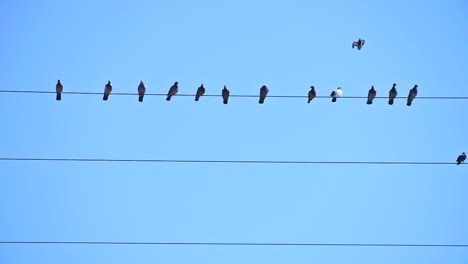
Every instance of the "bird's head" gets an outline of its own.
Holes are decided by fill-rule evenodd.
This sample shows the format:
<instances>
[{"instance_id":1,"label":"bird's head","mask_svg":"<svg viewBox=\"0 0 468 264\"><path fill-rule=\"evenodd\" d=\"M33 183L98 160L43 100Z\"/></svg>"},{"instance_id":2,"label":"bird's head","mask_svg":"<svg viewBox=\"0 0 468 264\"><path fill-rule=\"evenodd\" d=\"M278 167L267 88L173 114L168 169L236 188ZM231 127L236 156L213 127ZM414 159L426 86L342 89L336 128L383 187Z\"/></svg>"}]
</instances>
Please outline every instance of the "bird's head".
<instances>
[{"instance_id":1,"label":"bird's head","mask_svg":"<svg viewBox=\"0 0 468 264\"><path fill-rule=\"evenodd\" d=\"M311 90L315 90L315 88L312 84L311 89Z\"/></svg>"},{"instance_id":2,"label":"bird's head","mask_svg":"<svg viewBox=\"0 0 468 264\"><path fill-rule=\"evenodd\" d=\"M227 89L226 85L224 85L224 89Z\"/></svg>"},{"instance_id":3,"label":"bird's head","mask_svg":"<svg viewBox=\"0 0 468 264\"><path fill-rule=\"evenodd\" d=\"M393 83L393 87L397 86L396 85L396 83Z\"/></svg>"},{"instance_id":4,"label":"bird's head","mask_svg":"<svg viewBox=\"0 0 468 264\"><path fill-rule=\"evenodd\" d=\"M415 85L414 88L417 88L418 86L419 85Z\"/></svg>"},{"instance_id":5,"label":"bird's head","mask_svg":"<svg viewBox=\"0 0 468 264\"><path fill-rule=\"evenodd\" d=\"M174 84L174 85L178 85L178 84L177 80Z\"/></svg>"},{"instance_id":6,"label":"bird's head","mask_svg":"<svg viewBox=\"0 0 468 264\"><path fill-rule=\"evenodd\" d=\"M466 155L465 152L462 152L462 155Z\"/></svg>"},{"instance_id":7,"label":"bird's head","mask_svg":"<svg viewBox=\"0 0 468 264\"><path fill-rule=\"evenodd\" d=\"M338 87L337 90L342 90L342 88L340 87Z\"/></svg>"},{"instance_id":8,"label":"bird's head","mask_svg":"<svg viewBox=\"0 0 468 264\"><path fill-rule=\"evenodd\" d=\"M110 86L111 82L109 79L107 84L109 84Z\"/></svg>"},{"instance_id":9,"label":"bird's head","mask_svg":"<svg viewBox=\"0 0 468 264\"><path fill-rule=\"evenodd\" d=\"M60 84L61 82L59 78L57 83Z\"/></svg>"}]
</instances>

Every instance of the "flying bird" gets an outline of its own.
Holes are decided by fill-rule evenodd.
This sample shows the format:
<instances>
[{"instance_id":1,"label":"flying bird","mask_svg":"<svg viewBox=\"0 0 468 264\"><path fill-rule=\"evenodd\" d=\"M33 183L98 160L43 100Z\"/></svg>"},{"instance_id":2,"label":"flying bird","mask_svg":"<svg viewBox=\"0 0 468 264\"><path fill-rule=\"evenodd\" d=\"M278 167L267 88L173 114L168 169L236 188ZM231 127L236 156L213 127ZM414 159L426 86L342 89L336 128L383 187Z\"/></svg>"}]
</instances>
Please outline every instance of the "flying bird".
<instances>
[{"instance_id":1,"label":"flying bird","mask_svg":"<svg viewBox=\"0 0 468 264\"><path fill-rule=\"evenodd\" d=\"M389 92L389 99L388 103L389 105L393 105L394 101L394 100L397 96L396 83L394 83L390 91Z\"/></svg>"},{"instance_id":2,"label":"flying bird","mask_svg":"<svg viewBox=\"0 0 468 264\"><path fill-rule=\"evenodd\" d=\"M266 97L269 91L269 90L266 85L263 85L260 89L259 104L263 104Z\"/></svg>"},{"instance_id":3,"label":"flying bird","mask_svg":"<svg viewBox=\"0 0 468 264\"><path fill-rule=\"evenodd\" d=\"M206 90L203 85L202 83L201 85L197 90L195 97L195 101L199 101L199 98L204 95L204 94Z\"/></svg>"},{"instance_id":4,"label":"flying bird","mask_svg":"<svg viewBox=\"0 0 468 264\"><path fill-rule=\"evenodd\" d=\"M63 91L63 85L59 79L56 85L56 100L59 101L61 100L61 96Z\"/></svg>"},{"instance_id":5,"label":"flying bird","mask_svg":"<svg viewBox=\"0 0 468 264\"><path fill-rule=\"evenodd\" d=\"M227 88L225 84L224 87L222 91L223 104L228 104L228 100L229 98L230 92Z\"/></svg>"},{"instance_id":6,"label":"flying bird","mask_svg":"<svg viewBox=\"0 0 468 264\"><path fill-rule=\"evenodd\" d=\"M339 86L336 90L332 91L331 95L329 96L333 97L332 100L332 102L336 102L338 96L339 98L342 94L342 88L340 87Z\"/></svg>"},{"instance_id":7,"label":"flying bird","mask_svg":"<svg viewBox=\"0 0 468 264\"><path fill-rule=\"evenodd\" d=\"M104 94L103 99L105 101L107 101L110 94L112 90L112 85L110 80L108 80L108 82L105 86Z\"/></svg>"},{"instance_id":8,"label":"flying bird","mask_svg":"<svg viewBox=\"0 0 468 264\"><path fill-rule=\"evenodd\" d=\"M141 102L143 102L143 100L146 90L145 83L144 85L143 81L140 81L140 83L138 87L138 91L139 97L138 101Z\"/></svg>"},{"instance_id":9,"label":"flying bird","mask_svg":"<svg viewBox=\"0 0 468 264\"><path fill-rule=\"evenodd\" d=\"M462 154L458 156L457 161L457 165L460 165L462 162L463 164L466 159L466 155L464 151Z\"/></svg>"},{"instance_id":10,"label":"flying bird","mask_svg":"<svg viewBox=\"0 0 468 264\"><path fill-rule=\"evenodd\" d=\"M372 86L368 93L368 98L367 103L368 105L372 104L374 99L376 96L376 89L375 91L373 84Z\"/></svg>"},{"instance_id":11,"label":"flying bird","mask_svg":"<svg viewBox=\"0 0 468 264\"><path fill-rule=\"evenodd\" d=\"M176 81L170 88L167 95L166 101L170 101L172 96L176 95L178 91L178 82Z\"/></svg>"},{"instance_id":12,"label":"flying bird","mask_svg":"<svg viewBox=\"0 0 468 264\"><path fill-rule=\"evenodd\" d=\"M416 85L410 90L407 101L407 106L411 106L412 104L412 102L417 95L418 91L417 90L418 85Z\"/></svg>"},{"instance_id":13,"label":"flying bird","mask_svg":"<svg viewBox=\"0 0 468 264\"><path fill-rule=\"evenodd\" d=\"M358 50L362 50L361 49L364 45L365 44L365 40L363 39L359 39L358 41L354 41L352 44L352 45L353 50L355 46L356 48L357 46Z\"/></svg>"},{"instance_id":14,"label":"flying bird","mask_svg":"<svg viewBox=\"0 0 468 264\"><path fill-rule=\"evenodd\" d=\"M311 86L311 90L308 93L308 103L310 103L316 96L316 91L314 86Z\"/></svg>"}]
</instances>

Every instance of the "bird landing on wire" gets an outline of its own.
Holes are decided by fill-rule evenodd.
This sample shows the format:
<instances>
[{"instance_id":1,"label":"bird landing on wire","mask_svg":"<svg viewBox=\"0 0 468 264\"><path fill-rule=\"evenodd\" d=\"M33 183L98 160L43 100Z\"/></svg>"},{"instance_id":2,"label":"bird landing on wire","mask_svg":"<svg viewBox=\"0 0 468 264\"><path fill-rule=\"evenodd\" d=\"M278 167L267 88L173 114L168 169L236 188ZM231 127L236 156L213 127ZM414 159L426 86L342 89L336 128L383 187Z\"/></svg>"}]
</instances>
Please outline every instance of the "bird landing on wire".
<instances>
[{"instance_id":1,"label":"bird landing on wire","mask_svg":"<svg viewBox=\"0 0 468 264\"><path fill-rule=\"evenodd\" d=\"M353 50L355 46L356 48L357 46L358 50L362 50L361 49L364 45L365 44L365 40L364 39L360 39L360 37L358 41L354 41L352 44L352 45Z\"/></svg>"}]
</instances>

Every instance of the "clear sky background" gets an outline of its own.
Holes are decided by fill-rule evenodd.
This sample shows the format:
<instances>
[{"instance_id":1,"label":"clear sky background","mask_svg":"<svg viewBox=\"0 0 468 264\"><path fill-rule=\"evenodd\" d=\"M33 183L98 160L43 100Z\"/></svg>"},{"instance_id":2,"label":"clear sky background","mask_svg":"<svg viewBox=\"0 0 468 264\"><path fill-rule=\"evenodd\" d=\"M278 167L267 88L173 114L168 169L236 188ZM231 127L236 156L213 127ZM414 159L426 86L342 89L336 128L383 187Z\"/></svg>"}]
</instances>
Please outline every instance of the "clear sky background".
<instances>
[{"instance_id":1,"label":"clear sky background","mask_svg":"<svg viewBox=\"0 0 468 264\"><path fill-rule=\"evenodd\" d=\"M338 86L343 87L343 96L366 96L371 85L375 86L378 96L386 96L393 83L397 83L399 96L406 96L415 83L419 86L419 96L468 96L465 85L468 80L468 6L465 1L337 1L246 1L192 1L108 0L52 1L0 0L0 89L54 91L57 78L62 80L65 91L102 92L108 79L112 81L114 92L136 93L140 79L146 83L148 93L166 93L175 80L179 82L179 93L193 94L202 82L210 94L220 94L224 84L235 94L258 95L260 87L265 84L271 89L269 95L306 95L311 85L316 87L318 95L327 96ZM468 244L468 167L452 165L332 165L104 163L36 162L0 161L0 241L91 241L323 243L381 243ZM389 107L386 99L376 99L371 107L362 99L317 99L308 105L305 98L267 98L261 106L256 98L231 98L228 105L223 105L221 97L202 97L198 103L191 97L174 97L169 103L161 96L147 96L141 104L136 96L111 96L107 102L102 101L102 95L63 95L60 102L55 101L55 94L22 94L0 93L0 157L73 158L355 161L416 161L453 162L462 151L468 151L466 135L468 100L415 100L410 108L402 98ZM468 249L458 248L231 247L185 246L4 245L0 246L0 264L29 263L326 263L468 263ZM367 41L362 50L352 49L351 43L361 37Z\"/></svg>"}]
</instances>

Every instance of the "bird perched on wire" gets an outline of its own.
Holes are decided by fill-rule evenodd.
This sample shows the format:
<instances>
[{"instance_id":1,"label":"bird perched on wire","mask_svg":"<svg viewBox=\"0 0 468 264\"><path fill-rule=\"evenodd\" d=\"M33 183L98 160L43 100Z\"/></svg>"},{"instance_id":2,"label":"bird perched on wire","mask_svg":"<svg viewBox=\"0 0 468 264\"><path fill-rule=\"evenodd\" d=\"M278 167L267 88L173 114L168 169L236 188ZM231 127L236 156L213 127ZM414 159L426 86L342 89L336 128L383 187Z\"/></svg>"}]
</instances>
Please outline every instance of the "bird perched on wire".
<instances>
[{"instance_id":1,"label":"bird perched on wire","mask_svg":"<svg viewBox=\"0 0 468 264\"><path fill-rule=\"evenodd\" d=\"M466 159L466 155L464 151L462 154L458 156L457 161L457 165L460 165L462 162L463 164Z\"/></svg>"},{"instance_id":2,"label":"bird perched on wire","mask_svg":"<svg viewBox=\"0 0 468 264\"><path fill-rule=\"evenodd\" d=\"M166 101L170 101L172 96L176 95L178 91L178 82L176 81L170 88L167 95Z\"/></svg>"},{"instance_id":3,"label":"bird perched on wire","mask_svg":"<svg viewBox=\"0 0 468 264\"><path fill-rule=\"evenodd\" d=\"M308 103L310 103L316 96L316 91L314 86L311 86L311 90L308 93Z\"/></svg>"},{"instance_id":4,"label":"bird perched on wire","mask_svg":"<svg viewBox=\"0 0 468 264\"><path fill-rule=\"evenodd\" d=\"M225 84L224 87L222 91L223 104L228 104L228 100L229 98L230 92L227 88Z\"/></svg>"},{"instance_id":5,"label":"bird perched on wire","mask_svg":"<svg viewBox=\"0 0 468 264\"><path fill-rule=\"evenodd\" d=\"M199 101L199 98L204 95L204 94L206 90L203 85L202 83L201 85L197 90L195 97L195 101Z\"/></svg>"},{"instance_id":6,"label":"bird perched on wire","mask_svg":"<svg viewBox=\"0 0 468 264\"><path fill-rule=\"evenodd\" d=\"M373 84L372 86L368 93L368 98L367 103L368 105L372 104L374 99L376 96L376 89L375 91Z\"/></svg>"},{"instance_id":7,"label":"bird perched on wire","mask_svg":"<svg viewBox=\"0 0 468 264\"><path fill-rule=\"evenodd\" d=\"M336 102L338 96L339 98L342 94L342 88L340 87L339 86L336 90L332 91L331 95L330 95L332 98L332 102Z\"/></svg>"},{"instance_id":8,"label":"bird perched on wire","mask_svg":"<svg viewBox=\"0 0 468 264\"><path fill-rule=\"evenodd\" d=\"M269 91L269 90L266 85L263 85L260 89L259 104L263 104L265 99L266 98Z\"/></svg>"},{"instance_id":9,"label":"bird perched on wire","mask_svg":"<svg viewBox=\"0 0 468 264\"><path fill-rule=\"evenodd\" d=\"M139 102L143 102L144 97L146 90L145 84L144 84L142 80L141 80L139 85L138 88L138 92L139 98L138 100Z\"/></svg>"},{"instance_id":10,"label":"bird perched on wire","mask_svg":"<svg viewBox=\"0 0 468 264\"><path fill-rule=\"evenodd\" d=\"M394 101L394 100L397 96L396 83L393 83L393 85L390 91L389 92L389 99L388 103L389 105L393 105Z\"/></svg>"},{"instance_id":11,"label":"bird perched on wire","mask_svg":"<svg viewBox=\"0 0 468 264\"><path fill-rule=\"evenodd\" d=\"M61 96L63 91L63 85L60 80L58 80L56 86L56 100L59 101L61 100Z\"/></svg>"},{"instance_id":12,"label":"bird perched on wire","mask_svg":"<svg viewBox=\"0 0 468 264\"><path fill-rule=\"evenodd\" d=\"M105 86L104 94L103 99L105 101L107 101L110 94L112 90L112 85L110 80L108 80L108 82Z\"/></svg>"},{"instance_id":13,"label":"bird perched on wire","mask_svg":"<svg viewBox=\"0 0 468 264\"><path fill-rule=\"evenodd\" d=\"M364 45L365 44L365 40L364 39L360 39L360 37L358 41L354 41L352 44L352 45L353 50L355 46L356 48L357 46L358 50L362 50L361 49Z\"/></svg>"},{"instance_id":14,"label":"bird perched on wire","mask_svg":"<svg viewBox=\"0 0 468 264\"><path fill-rule=\"evenodd\" d=\"M412 102L417 95L418 91L417 90L418 85L416 85L410 90L407 101L407 106L411 106L412 104Z\"/></svg>"}]
</instances>

